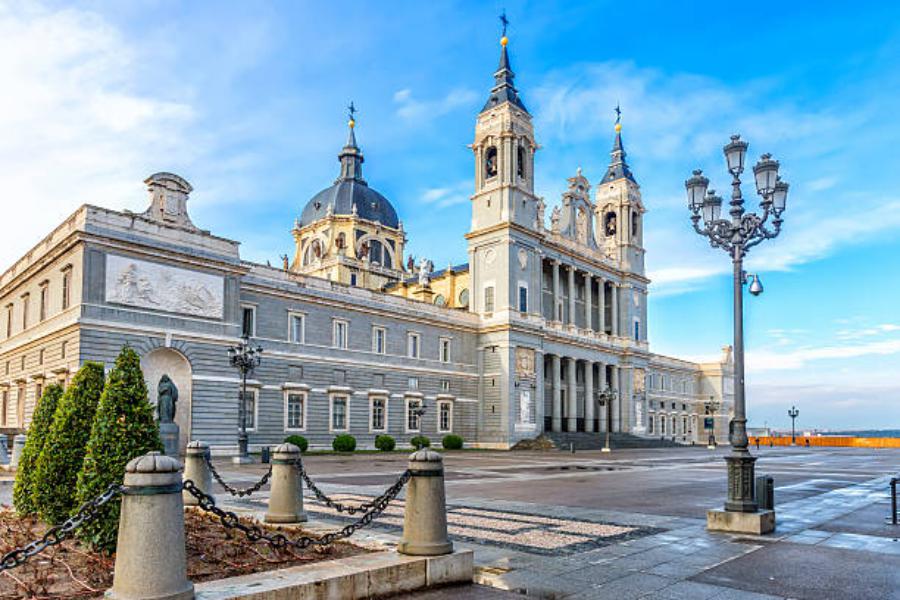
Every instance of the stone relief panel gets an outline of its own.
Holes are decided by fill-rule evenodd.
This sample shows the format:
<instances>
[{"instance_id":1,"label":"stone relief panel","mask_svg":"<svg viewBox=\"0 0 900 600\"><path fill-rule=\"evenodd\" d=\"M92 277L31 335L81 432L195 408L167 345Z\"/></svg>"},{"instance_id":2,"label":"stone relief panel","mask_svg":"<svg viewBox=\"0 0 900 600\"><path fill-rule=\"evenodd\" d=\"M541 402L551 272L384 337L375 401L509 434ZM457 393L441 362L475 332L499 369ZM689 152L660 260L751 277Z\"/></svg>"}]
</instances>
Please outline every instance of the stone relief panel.
<instances>
[{"instance_id":1,"label":"stone relief panel","mask_svg":"<svg viewBox=\"0 0 900 600\"><path fill-rule=\"evenodd\" d=\"M521 347L517 347L515 355L516 367L516 375L520 378L534 378L535 374L535 353L534 349Z\"/></svg>"},{"instance_id":2,"label":"stone relief panel","mask_svg":"<svg viewBox=\"0 0 900 600\"><path fill-rule=\"evenodd\" d=\"M203 317L222 318L224 310L224 277L113 255L107 255L105 288L107 302Z\"/></svg>"}]
</instances>

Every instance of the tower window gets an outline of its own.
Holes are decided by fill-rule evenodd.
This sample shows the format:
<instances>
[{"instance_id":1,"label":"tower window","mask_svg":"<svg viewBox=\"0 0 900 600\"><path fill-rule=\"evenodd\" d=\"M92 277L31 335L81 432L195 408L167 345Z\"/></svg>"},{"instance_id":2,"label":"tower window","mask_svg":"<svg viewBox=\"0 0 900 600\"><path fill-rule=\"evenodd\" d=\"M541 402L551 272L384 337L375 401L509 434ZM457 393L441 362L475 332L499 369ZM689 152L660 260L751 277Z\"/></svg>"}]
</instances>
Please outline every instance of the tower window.
<instances>
[{"instance_id":1,"label":"tower window","mask_svg":"<svg viewBox=\"0 0 900 600\"><path fill-rule=\"evenodd\" d=\"M494 286L489 286L484 288L484 312L489 313L494 311Z\"/></svg>"},{"instance_id":2,"label":"tower window","mask_svg":"<svg viewBox=\"0 0 900 600\"><path fill-rule=\"evenodd\" d=\"M491 178L497 175L497 162L498 156L496 147L491 146L486 150L485 157L485 178Z\"/></svg>"},{"instance_id":3,"label":"tower window","mask_svg":"<svg viewBox=\"0 0 900 600\"><path fill-rule=\"evenodd\" d=\"M526 157L525 148L520 145L517 149L517 176L523 179L526 177L525 164Z\"/></svg>"},{"instance_id":4,"label":"tower window","mask_svg":"<svg viewBox=\"0 0 900 600\"><path fill-rule=\"evenodd\" d=\"M606 236L613 236L616 234L617 226L617 219L615 211L610 211L605 214L604 221L604 229Z\"/></svg>"},{"instance_id":5,"label":"tower window","mask_svg":"<svg viewBox=\"0 0 900 600\"><path fill-rule=\"evenodd\" d=\"M632 222L631 233L632 237L637 237L638 233L639 225L639 221L640 217L637 211L632 211Z\"/></svg>"}]
</instances>

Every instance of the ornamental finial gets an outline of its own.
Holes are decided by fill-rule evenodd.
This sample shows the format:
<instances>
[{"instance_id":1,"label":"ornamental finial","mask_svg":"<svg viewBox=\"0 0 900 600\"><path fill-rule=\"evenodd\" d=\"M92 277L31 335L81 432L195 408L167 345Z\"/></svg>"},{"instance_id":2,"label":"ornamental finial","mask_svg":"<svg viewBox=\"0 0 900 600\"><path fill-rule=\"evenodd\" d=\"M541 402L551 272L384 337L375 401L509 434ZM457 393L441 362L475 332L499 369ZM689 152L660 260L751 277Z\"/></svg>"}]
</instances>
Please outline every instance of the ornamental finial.
<instances>
[{"instance_id":1,"label":"ornamental finial","mask_svg":"<svg viewBox=\"0 0 900 600\"><path fill-rule=\"evenodd\" d=\"M502 36L500 42L502 46L506 46L508 44L507 29L509 22L504 9L502 13L499 17L502 25Z\"/></svg>"},{"instance_id":2,"label":"ornamental finial","mask_svg":"<svg viewBox=\"0 0 900 600\"><path fill-rule=\"evenodd\" d=\"M357 110L354 105L353 101L351 101L348 107L348 117L349 115L348 126L352 129L355 125L355 114Z\"/></svg>"},{"instance_id":3,"label":"ornamental finial","mask_svg":"<svg viewBox=\"0 0 900 600\"><path fill-rule=\"evenodd\" d=\"M614 128L617 133L621 131L622 126L621 125L621 110L618 101L614 110L616 117Z\"/></svg>"}]
</instances>

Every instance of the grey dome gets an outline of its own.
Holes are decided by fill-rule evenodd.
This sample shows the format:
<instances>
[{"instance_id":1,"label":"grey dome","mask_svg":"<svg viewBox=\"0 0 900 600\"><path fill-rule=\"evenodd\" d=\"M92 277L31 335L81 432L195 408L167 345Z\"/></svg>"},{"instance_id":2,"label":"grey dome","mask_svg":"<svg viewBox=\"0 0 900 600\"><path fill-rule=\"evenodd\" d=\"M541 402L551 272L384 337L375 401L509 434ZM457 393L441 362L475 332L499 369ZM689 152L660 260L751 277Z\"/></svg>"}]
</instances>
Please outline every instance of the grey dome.
<instances>
[{"instance_id":1,"label":"grey dome","mask_svg":"<svg viewBox=\"0 0 900 600\"><path fill-rule=\"evenodd\" d=\"M301 227L325 217L330 205L332 214L337 215L352 215L354 205L359 218L380 223L391 228L398 228L399 224L397 213L389 201L381 194L368 186L365 182L353 179L339 179L334 185L319 192L308 202L302 212L300 222Z\"/></svg>"}]
</instances>

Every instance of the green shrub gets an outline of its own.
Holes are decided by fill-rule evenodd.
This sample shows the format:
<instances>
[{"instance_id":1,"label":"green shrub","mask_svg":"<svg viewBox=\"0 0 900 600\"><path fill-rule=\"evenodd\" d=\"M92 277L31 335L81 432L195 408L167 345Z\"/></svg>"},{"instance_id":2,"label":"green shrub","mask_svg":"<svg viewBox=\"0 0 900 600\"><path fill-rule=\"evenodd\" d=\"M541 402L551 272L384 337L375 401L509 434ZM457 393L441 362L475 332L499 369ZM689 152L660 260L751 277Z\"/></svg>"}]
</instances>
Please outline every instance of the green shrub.
<instances>
[{"instance_id":1,"label":"green shrub","mask_svg":"<svg viewBox=\"0 0 900 600\"><path fill-rule=\"evenodd\" d=\"M292 444L296 446L300 449L301 453L307 451L308 447L308 441L305 437L298 435L288 435L283 442Z\"/></svg>"},{"instance_id":2,"label":"green shrub","mask_svg":"<svg viewBox=\"0 0 900 600\"><path fill-rule=\"evenodd\" d=\"M425 436L418 435L410 439L411 445L418 450L423 448L430 447L431 443L429 438Z\"/></svg>"},{"instance_id":3,"label":"green shrub","mask_svg":"<svg viewBox=\"0 0 900 600\"><path fill-rule=\"evenodd\" d=\"M60 385L53 384L46 387L34 411L31 424L28 430L27 439L18 466L13 492L13 501L16 511L21 515L36 513L34 494L36 475L35 471L36 463L49 433L57 406L64 390Z\"/></svg>"},{"instance_id":4,"label":"green shrub","mask_svg":"<svg viewBox=\"0 0 900 600\"><path fill-rule=\"evenodd\" d=\"M104 384L104 365L96 362L86 362L78 371L60 399L48 434L37 460L34 484L34 498L35 508L41 519L50 524L58 524L65 520L75 507L76 480L81 469L94 417Z\"/></svg>"},{"instance_id":5,"label":"green shrub","mask_svg":"<svg viewBox=\"0 0 900 600\"><path fill-rule=\"evenodd\" d=\"M334 438L332 445L333 449L338 452L353 452L356 447L356 439L352 435L346 434L340 434Z\"/></svg>"},{"instance_id":6,"label":"green shrub","mask_svg":"<svg viewBox=\"0 0 900 600\"><path fill-rule=\"evenodd\" d=\"M458 450L463 448L463 444L464 442L462 437L458 435L454 434L449 434L444 436L442 440L442 445L444 449L451 450Z\"/></svg>"},{"instance_id":7,"label":"green shrub","mask_svg":"<svg viewBox=\"0 0 900 600\"><path fill-rule=\"evenodd\" d=\"M387 452L394 450L396 443L394 438L389 435L384 434L376 436L374 444L376 449Z\"/></svg>"},{"instance_id":8,"label":"green shrub","mask_svg":"<svg viewBox=\"0 0 900 600\"><path fill-rule=\"evenodd\" d=\"M81 471L78 476L76 491L76 507L103 493L109 485L123 482L126 464L134 458L152 451L163 451L153 407L148 400L148 393L138 355L130 346L125 346L119 354L106 382L94 419ZM97 519L79 528L78 536L95 550L113 552L116 546L120 503L112 501L101 509Z\"/></svg>"}]
</instances>

